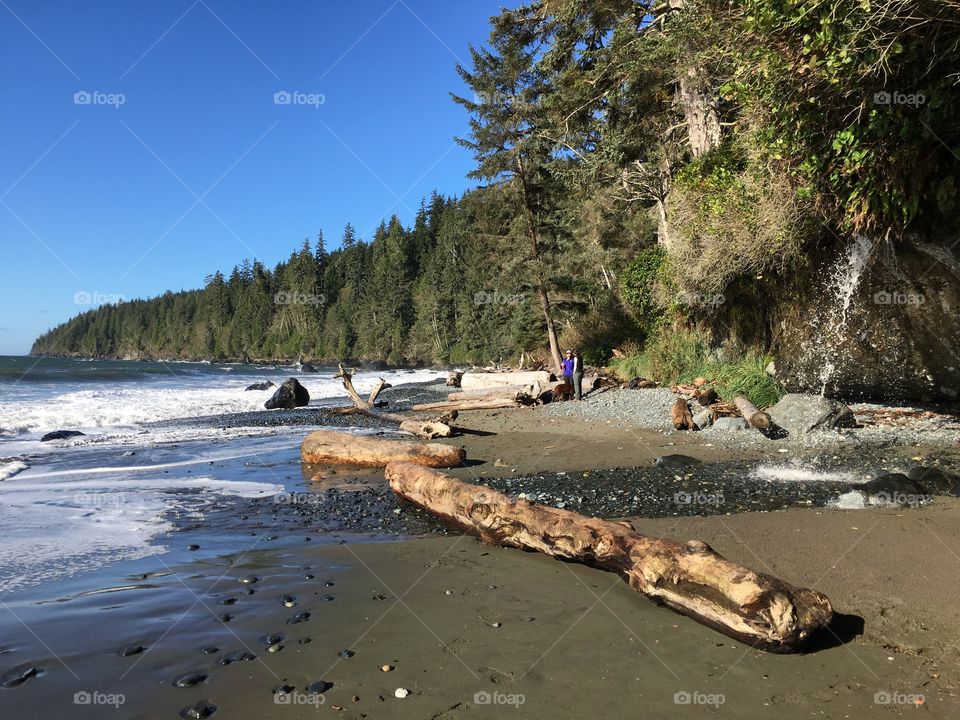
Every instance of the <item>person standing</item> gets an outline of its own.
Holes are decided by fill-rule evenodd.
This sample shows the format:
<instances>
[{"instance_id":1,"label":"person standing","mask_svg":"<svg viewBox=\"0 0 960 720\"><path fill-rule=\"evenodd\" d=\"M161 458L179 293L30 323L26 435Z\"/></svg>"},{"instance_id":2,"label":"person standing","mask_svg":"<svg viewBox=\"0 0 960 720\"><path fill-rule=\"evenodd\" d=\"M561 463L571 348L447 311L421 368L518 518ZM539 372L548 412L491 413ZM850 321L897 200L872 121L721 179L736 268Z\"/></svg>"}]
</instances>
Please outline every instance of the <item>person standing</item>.
<instances>
[{"instance_id":1,"label":"person standing","mask_svg":"<svg viewBox=\"0 0 960 720\"><path fill-rule=\"evenodd\" d=\"M572 381L575 400L582 401L582 390L583 368L582 359L579 352L574 352L573 355Z\"/></svg>"}]
</instances>

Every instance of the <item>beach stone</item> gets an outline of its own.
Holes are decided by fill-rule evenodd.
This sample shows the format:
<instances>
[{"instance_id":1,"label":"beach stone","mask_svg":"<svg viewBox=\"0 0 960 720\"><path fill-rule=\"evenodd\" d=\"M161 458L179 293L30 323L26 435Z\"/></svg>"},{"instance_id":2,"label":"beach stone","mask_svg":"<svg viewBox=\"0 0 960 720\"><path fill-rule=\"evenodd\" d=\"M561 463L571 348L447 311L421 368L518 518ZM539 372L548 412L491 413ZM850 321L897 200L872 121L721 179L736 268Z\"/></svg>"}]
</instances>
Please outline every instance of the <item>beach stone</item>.
<instances>
[{"instance_id":1,"label":"beach stone","mask_svg":"<svg viewBox=\"0 0 960 720\"><path fill-rule=\"evenodd\" d=\"M396 689L394 693L395 697L400 699L408 697L410 693L407 689L401 687Z\"/></svg>"},{"instance_id":2,"label":"beach stone","mask_svg":"<svg viewBox=\"0 0 960 720\"><path fill-rule=\"evenodd\" d=\"M189 551L195 551L200 549L200 546L196 544L191 544L185 547Z\"/></svg>"},{"instance_id":3,"label":"beach stone","mask_svg":"<svg viewBox=\"0 0 960 720\"><path fill-rule=\"evenodd\" d=\"M266 401L264 407L267 409L275 409L280 408L287 409L291 409L308 405L310 399L309 392L299 382L296 378L290 378L281 385L270 399Z\"/></svg>"},{"instance_id":4,"label":"beach stone","mask_svg":"<svg viewBox=\"0 0 960 720\"><path fill-rule=\"evenodd\" d=\"M287 620L287 624L297 624L308 621L311 617L311 613L307 611L302 612L298 613L289 619Z\"/></svg>"},{"instance_id":5,"label":"beach stone","mask_svg":"<svg viewBox=\"0 0 960 720\"><path fill-rule=\"evenodd\" d=\"M310 684L307 688L307 692L312 693L322 694L334 687L334 683L322 680Z\"/></svg>"},{"instance_id":6,"label":"beach stone","mask_svg":"<svg viewBox=\"0 0 960 720\"><path fill-rule=\"evenodd\" d=\"M45 442L54 440L67 439L72 437L85 436L85 433L74 430L57 430L45 434L40 439L41 442Z\"/></svg>"},{"instance_id":7,"label":"beach stone","mask_svg":"<svg viewBox=\"0 0 960 720\"><path fill-rule=\"evenodd\" d=\"M212 716L217 711L217 706L207 701L202 701L182 710L180 716L186 720L203 720Z\"/></svg>"},{"instance_id":8,"label":"beach stone","mask_svg":"<svg viewBox=\"0 0 960 720\"><path fill-rule=\"evenodd\" d=\"M908 472L907 476L918 483L923 491L929 494L943 494L960 495L960 478L944 472L937 468L915 467Z\"/></svg>"},{"instance_id":9,"label":"beach stone","mask_svg":"<svg viewBox=\"0 0 960 720\"><path fill-rule=\"evenodd\" d=\"M208 679L207 673L200 671L191 671L176 678L173 682L173 686L180 688L188 688L204 682Z\"/></svg>"},{"instance_id":10,"label":"beach stone","mask_svg":"<svg viewBox=\"0 0 960 720\"><path fill-rule=\"evenodd\" d=\"M258 577L254 575L251 575L240 578L239 582L245 584L253 584L259 581Z\"/></svg>"},{"instance_id":11,"label":"beach stone","mask_svg":"<svg viewBox=\"0 0 960 720\"><path fill-rule=\"evenodd\" d=\"M202 654L209 655L219 652L219 648L215 646L206 646L201 649Z\"/></svg>"},{"instance_id":12,"label":"beach stone","mask_svg":"<svg viewBox=\"0 0 960 720\"><path fill-rule=\"evenodd\" d=\"M827 430L837 427L851 427L856 423L853 413L847 405L818 395L791 393L786 395L767 411L774 423L792 434L803 434L818 430Z\"/></svg>"},{"instance_id":13,"label":"beach stone","mask_svg":"<svg viewBox=\"0 0 960 720\"><path fill-rule=\"evenodd\" d=\"M715 420L711 427L712 430L725 431L738 431L751 429L751 427L745 419L740 417L720 417Z\"/></svg>"},{"instance_id":14,"label":"beach stone","mask_svg":"<svg viewBox=\"0 0 960 720\"><path fill-rule=\"evenodd\" d=\"M261 637L260 640L264 645L272 645L281 643L285 638L284 634L277 633L275 634L269 634Z\"/></svg>"},{"instance_id":15,"label":"beach stone","mask_svg":"<svg viewBox=\"0 0 960 720\"><path fill-rule=\"evenodd\" d=\"M220 664L226 666L236 662L251 661L257 658L253 653L241 651L235 651L226 655L220 659Z\"/></svg>"},{"instance_id":16,"label":"beach stone","mask_svg":"<svg viewBox=\"0 0 960 720\"><path fill-rule=\"evenodd\" d=\"M313 365L309 363L300 363L300 372L307 373L315 373L319 372L317 368Z\"/></svg>"},{"instance_id":17,"label":"beach stone","mask_svg":"<svg viewBox=\"0 0 960 720\"><path fill-rule=\"evenodd\" d=\"M918 483L901 473L889 473L877 477L870 481L859 486L859 489L872 495L881 493L888 494L902 493L905 494L921 494L921 489Z\"/></svg>"},{"instance_id":18,"label":"beach stone","mask_svg":"<svg viewBox=\"0 0 960 720\"><path fill-rule=\"evenodd\" d=\"M296 605L296 600L294 596L287 594L281 595L281 600L282 604L286 607L292 607Z\"/></svg>"},{"instance_id":19,"label":"beach stone","mask_svg":"<svg viewBox=\"0 0 960 720\"><path fill-rule=\"evenodd\" d=\"M139 645L131 645L121 648L118 652L119 657L127 657L139 654L144 650L143 646Z\"/></svg>"},{"instance_id":20,"label":"beach stone","mask_svg":"<svg viewBox=\"0 0 960 720\"><path fill-rule=\"evenodd\" d=\"M355 656L355 652L349 649L342 649L338 654L344 658L351 658Z\"/></svg>"},{"instance_id":21,"label":"beach stone","mask_svg":"<svg viewBox=\"0 0 960 720\"><path fill-rule=\"evenodd\" d=\"M699 460L690 456L679 454L669 454L671 455L660 456L654 460L654 466L663 469L672 469L681 470L701 464Z\"/></svg>"},{"instance_id":22,"label":"beach stone","mask_svg":"<svg viewBox=\"0 0 960 720\"><path fill-rule=\"evenodd\" d=\"M245 388L245 391L261 391L269 389L275 386L274 382L268 381L256 383L250 385Z\"/></svg>"},{"instance_id":23,"label":"beach stone","mask_svg":"<svg viewBox=\"0 0 960 720\"><path fill-rule=\"evenodd\" d=\"M693 421L697 429L702 430L712 425L714 421L713 411L708 408L702 410L693 416Z\"/></svg>"},{"instance_id":24,"label":"beach stone","mask_svg":"<svg viewBox=\"0 0 960 720\"><path fill-rule=\"evenodd\" d=\"M39 670L35 665L26 664L14 668L0 676L0 687L5 688L12 688L20 686L28 680L39 675Z\"/></svg>"}]
</instances>

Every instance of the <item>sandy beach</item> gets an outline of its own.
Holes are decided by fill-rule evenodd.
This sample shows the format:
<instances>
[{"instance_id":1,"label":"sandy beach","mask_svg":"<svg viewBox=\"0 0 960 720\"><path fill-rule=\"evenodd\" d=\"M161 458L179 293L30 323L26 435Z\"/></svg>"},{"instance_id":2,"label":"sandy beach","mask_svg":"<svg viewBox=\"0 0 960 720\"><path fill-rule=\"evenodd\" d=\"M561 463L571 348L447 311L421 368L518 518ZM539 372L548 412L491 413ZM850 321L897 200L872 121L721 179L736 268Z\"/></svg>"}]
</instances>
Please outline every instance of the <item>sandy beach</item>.
<instances>
[{"instance_id":1,"label":"sandy beach","mask_svg":"<svg viewBox=\"0 0 960 720\"><path fill-rule=\"evenodd\" d=\"M699 537L731 560L828 594L839 617L829 631L806 654L778 655L754 650L646 600L614 575L532 553L493 547L444 528L396 500L391 517L414 516L435 537L330 533L317 518L252 513L226 504L177 541L206 543L202 532L246 534L251 540L245 551L181 562L160 556L112 566L59 594L49 585L8 597L0 655L5 683L1 699L13 718L45 707L62 717L202 717L216 706L216 717L295 718L329 714L345 718L578 717L679 717L691 713L753 717L859 718L922 711L953 718L960 709L960 636L950 600L960 578L960 500L940 496L923 508L846 511L820 507L688 517L631 518L640 532L683 540ZM602 422L555 418L538 410L477 412L459 420L468 433L446 442L463 443L472 462L451 472L466 479L487 478L650 465L658 456L681 453L707 461L756 460L778 455L776 448L734 449L690 433L672 435ZM340 498L383 490L382 473L338 471L314 482L312 467L302 471L304 493L337 490ZM272 469L299 473L295 448ZM894 459L916 448L890 450Z\"/></svg>"}]
</instances>

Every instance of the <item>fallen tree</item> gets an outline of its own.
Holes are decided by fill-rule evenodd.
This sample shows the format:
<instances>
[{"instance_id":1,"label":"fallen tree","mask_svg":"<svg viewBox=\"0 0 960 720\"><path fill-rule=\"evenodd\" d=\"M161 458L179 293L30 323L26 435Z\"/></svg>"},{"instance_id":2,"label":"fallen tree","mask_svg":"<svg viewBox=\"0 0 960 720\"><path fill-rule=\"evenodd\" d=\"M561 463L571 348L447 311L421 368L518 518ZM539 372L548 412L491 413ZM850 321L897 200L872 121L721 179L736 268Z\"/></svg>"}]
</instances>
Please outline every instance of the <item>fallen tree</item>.
<instances>
[{"instance_id":1,"label":"fallen tree","mask_svg":"<svg viewBox=\"0 0 960 720\"><path fill-rule=\"evenodd\" d=\"M407 462L391 462L385 469L391 488L400 496L492 544L532 550L619 573L632 588L654 600L745 643L776 652L793 652L802 649L816 632L830 623L833 611L829 600L817 591L795 587L769 575L760 574L726 560L702 541L692 540L685 543L645 536L620 523L582 516L572 512L511 498L485 486L465 483L435 470Z\"/></svg>"},{"instance_id":2,"label":"fallen tree","mask_svg":"<svg viewBox=\"0 0 960 720\"><path fill-rule=\"evenodd\" d=\"M354 403L354 407L334 409L330 411L339 414L349 414L358 413L389 422L396 423L400 430L428 439L439 437L449 437L452 433L452 428L445 423L438 420L432 421L424 421L393 413L377 410L377 398L382 390L391 386L381 378L365 400L355 389L352 382L352 378L356 370L348 371L339 363L337 374L333 377L341 378L344 388Z\"/></svg>"},{"instance_id":3,"label":"fallen tree","mask_svg":"<svg viewBox=\"0 0 960 720\"><path fill-rule=\"evenodd\" d=\"M464 447L435 443L423 443L407 440L400 440L350 434L333 430L317 430L306 436L301 445L301 459L306 463L349 465L368 467L383 467L393 461L402 461L432 467L453 467L461 465L466 457Z\"/></svg>"}]
</instances>

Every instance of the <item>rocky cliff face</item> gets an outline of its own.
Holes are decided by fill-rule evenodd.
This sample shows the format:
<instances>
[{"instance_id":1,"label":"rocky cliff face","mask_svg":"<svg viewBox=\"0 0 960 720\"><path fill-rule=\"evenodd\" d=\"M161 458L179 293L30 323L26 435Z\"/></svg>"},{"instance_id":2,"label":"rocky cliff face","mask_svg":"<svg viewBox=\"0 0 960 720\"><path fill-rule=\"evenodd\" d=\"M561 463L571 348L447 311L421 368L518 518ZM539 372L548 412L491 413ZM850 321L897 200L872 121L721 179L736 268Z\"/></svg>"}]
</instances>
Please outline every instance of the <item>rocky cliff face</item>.
<instances>
[{"instance_id":1,"label":"rocky cliff face","mask_svg":"<svg viewBox=\"0 0 960 720\"><path fill-rule=\"evenodd\" d=\"M896 245L859 238L842 247L814 253L806 266L768 292L754 288L736 291L727 301L710 327L721 356L759 347L776 356L776 376L788 391L822 393L843 399L882 398L932 402L960 400L960 259L951 248L951 240L932 242L914 239Z\"/></svg>"}]
</instances>

